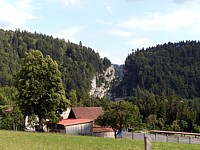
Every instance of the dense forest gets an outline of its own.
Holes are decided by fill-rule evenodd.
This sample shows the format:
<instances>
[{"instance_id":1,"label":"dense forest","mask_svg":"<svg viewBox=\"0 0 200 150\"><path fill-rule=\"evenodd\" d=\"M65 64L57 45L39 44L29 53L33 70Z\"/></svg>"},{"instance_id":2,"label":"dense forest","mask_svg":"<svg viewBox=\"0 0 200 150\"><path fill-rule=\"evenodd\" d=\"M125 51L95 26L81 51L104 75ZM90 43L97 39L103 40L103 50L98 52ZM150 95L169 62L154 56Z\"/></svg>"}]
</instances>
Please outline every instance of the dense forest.
<instances>
[{"instance_id":1,"label":"dense forest","mask_svg":"<svg viewBox=\"0 0 200 150\"><path fill-rule=\"evenodd\" d=\"M37 33L32 33L25 31L20 31L19 29L15 31L8 31L0 30L0 90L4 90L6 88L13 90L14 81L14 77L20 67L21 61L25 54L25 52L29 52L31 49L36 50L40 50L45 56L50 55L59 65L59 69L62 73L62 78L67 94L75 90L78 100L83 100L88 98L88 94L91 87L91 81L97 73L101 73L109 67L112 63L106 58L100 58L99 54L89 47L82 46L81 40L78 45L69 41L67 42L63 39L54 38L48 35ZM0 97L4 97L4 99L12 99L9 94L0 93Z\"/></svg>"},{"instance_id":2,"label":"dense forest","mask_svg":"<svg viewBox=\"0 0 200 150\"><path fill-rule=\"evenodd\" d=\"M127 56L123 70L123 77L122 81L117 83L112 92L114 93L116 97L122 97L134 103L139 108L142 120L146 127L152 129L156 129L180 131L199 132L200 117L200 45L200 41L182 41L177 43L171 43L171 42L141 50L137 49Z\"/></svg>"},{"instance_id":3,"label":"dense forest","mask_svg":"<svg viewBox=\"0 0 200 150\"><path fill-rule=\"evenodd\" d=\"M124 69L124 76L122 85L126 91L126 95L131 95L137 87L148 90L156 94L161 95L163 91L168 95L173 91L179 96L183 98L187 98L189 99L193 98L200 97L200 42L192 41L188 41L184 42L174 43L169 42L169 43L145 49L135 51L126 58Z\"/></svg>"}]
</instances>

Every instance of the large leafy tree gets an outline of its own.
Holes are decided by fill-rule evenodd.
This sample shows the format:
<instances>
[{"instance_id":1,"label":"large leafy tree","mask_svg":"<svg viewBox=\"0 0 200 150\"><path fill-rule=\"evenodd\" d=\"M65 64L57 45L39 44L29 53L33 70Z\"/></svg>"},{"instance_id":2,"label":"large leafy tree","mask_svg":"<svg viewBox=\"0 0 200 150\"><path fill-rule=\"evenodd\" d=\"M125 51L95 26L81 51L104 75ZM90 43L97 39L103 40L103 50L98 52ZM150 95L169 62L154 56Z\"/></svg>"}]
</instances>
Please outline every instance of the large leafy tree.
<instances>
[{"instance_id":1,"label":"large leafy tree","mask_svg":"<svg viewBox=\"0 0 200 150\"><path fill-rule=\"evenodd\" d=\"M46 121L46 120L57 123L61 119L59 114L65 109L66 109L69 103L65 96L65 91L62 83L61 74L58 68L58 64L49 56L44 57L42 53L37 50L31 50L30 52L25 54L25 57L22 62L21 69L17 75L16 82L16 87L18 90L17 104L18 104L24 116L28 116L37 115L39 119L39 125L42 130L42 126Z\"/></svg>"},{"instance_id":2,"label":"large leafy tree","mask_svg":"<svg viewBox=\"0 0 200 150\"><path fill-rule=\"evenodd\" d=\"M121 100L112 104L111 109L108 110L103 113L103 114L99 116L95 122L97 124L101 126L107 126L111 127L114 131L115 135L115 139L119 133L124 129L131 128L129 127L134 127L140 123L141 121L139 111L139 109L134 105L130 102L127 102L123 100Z\"/></svg>"}]
</instances>

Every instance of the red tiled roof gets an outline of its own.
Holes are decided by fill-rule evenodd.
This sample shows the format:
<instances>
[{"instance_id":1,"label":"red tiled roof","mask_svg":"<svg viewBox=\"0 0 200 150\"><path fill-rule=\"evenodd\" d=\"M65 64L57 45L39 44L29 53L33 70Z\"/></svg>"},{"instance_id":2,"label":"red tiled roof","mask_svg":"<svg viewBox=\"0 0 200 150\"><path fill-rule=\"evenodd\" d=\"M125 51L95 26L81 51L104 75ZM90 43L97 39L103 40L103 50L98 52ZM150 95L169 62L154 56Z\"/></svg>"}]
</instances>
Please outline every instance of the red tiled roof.
<instances>
[{"instance_id":1,"label":"red tiled roof","mask_svg":"<svg viewBox=\"0 0 200 150\"><path fill-rule=\"evenodd\" d=\"M95 125L93 127L93 131L94 133L107 132L114 132L112 128L108 127L103 127Z\"/></svg>"},{"instance_id":2,"label":"red tiled roof","mask_svg":"<svg viewBox=\"0 0 200 150\"><path fill-rule=\"evenodd\" d=\"M4 111L6 112L12 112L13 111L13 107L9 107L9 108Z\"/></svg>"},{"instance_id":3,"label":"red tiled roof","mask_svg":"<svg viewBox=\"0 0 200 150\"><path fill-rule=\"evenodd\" d=\"M86 123L94 121L90 119L64 119L62 120L57 124L66 125L72 125Z\"/></svg>"},{"instance_id":4,"label":"red tiled roof","mask_svg":"<svg viewBox=\"0 0 200 150\"><path fill-rule=\"evenodd\" d=\"M93 119L93 120L97 119L97 117L103 113L103 111L101 107L72 107L71 110L69 117L69 119L71 115L75 115L73 116L77 119Z\"/></svg>"}]
</instances>

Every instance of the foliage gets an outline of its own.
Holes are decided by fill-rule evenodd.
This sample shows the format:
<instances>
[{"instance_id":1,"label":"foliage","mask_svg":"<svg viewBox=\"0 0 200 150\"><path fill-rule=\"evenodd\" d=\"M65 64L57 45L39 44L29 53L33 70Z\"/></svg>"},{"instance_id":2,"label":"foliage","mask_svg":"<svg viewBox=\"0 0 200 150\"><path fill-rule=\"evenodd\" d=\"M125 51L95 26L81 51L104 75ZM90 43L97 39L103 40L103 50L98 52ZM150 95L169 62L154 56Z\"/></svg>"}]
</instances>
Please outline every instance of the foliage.
<instances>
[{"instance_id":1,"label":"foliage","mask_svg":"<svg viewBox=\"0 0 200 150\"><path fill-rule=\"evenodd\" d=\"M24 58L22 62L22 67L17 75L16 82L16 87L18 91L17 102L24 116L28 116L37 115L39 119L39 124L42 125L41 123L47 119L52 122L57 122L61 119L59 114L66 109L69 103L65 96L65 91L62 83L61 74L59 70L58 71L58 66L56 62L49 56L44 57L40 51L36 50L31 50L30 53L26 53Z\"/></svg>"},{"instance_id":2,"label":"foliage","mask_svg":"<svg viewBox=\"0 0 200 150\"><path fill-rule=\"evenodd\" d=\"M194 124L193 127L193 131L197 133L200 133L200 126L196 124Z\"/></svg>"},{"instance_id":3,"label":"foliage","mask_svg":"<svg viewBox=\"0 0 200 150\"><path fill-rule=\"evenodd\" d=\"M180 127L177 121L176 120L174 121L173 122L170 127L170 129L177 132L180 131Z\"/></svg>"},{"instance_id":4,"label":"foliage","mask_svg":"<svg viewBox=\"0 0 200 150\"><path fill-rule=\"evenodd\" d=\"M107 67L111 65L111 62L106 58L100 58L99 54L89 47L84 47L81 41L78 45L67 40L67 42L63 39L54 38L51 36L39 33L32 33L25 31L21 31L18 29L14 31L8 31L0 30L0 87L10 86L9 87L13 86L14 82L13 78L16 74L17 70L19 70L22 60L24 57L26 52L28 52L32 49L36 49L42 52L44 56L49 55L58 63L59 70L62 72L62 78L64 85L64 87L67 94L72 90L76 90L78 101L78 103L81 99L84 100L90 96L88 94L91 87L91 81L97 73L102 73Z\"/></svg>"},{"instance_id":5,"label":"foliage","mask_svg":"<svg viewBox=\"0 0 200 150\"><path fill-rule=\"evenodd\" d=\"M200 80L200 41L182 41L177 43L170 43L172 42L167 43L146 49L136 50L131 54L129 54L125 61L124 70L124 76L122 84L125 89L128 96L131 96L136 88L138 87L144 90L148 90L160 96L164 90L167 96L171 94L173 90L179 97L191 99L196 97L200 97L200 86L199 88Z\"/></svg>"},{"instance_id":6,"label":"foliage","mask_svg":"<svg viewBox=\"0 0 200 150\"><path fill-rule=\"evenodd\" d=\"M150 129L155 129L156 127L157 122L158 124L157 117L157 116L152 114L151 113L147 119L147 124L148 124Z\"/></svg>"},{"instance_id":7,"label":"foliage","mask_svg":"<svg viewBox=\"0 0 200 150\"><path fill-rule=\"evenodd\" d=\"M140 123L140 119L139 112L138 108L134 105L132 105L132 103L124 101L125 100L121 100L116 102L111 106L111 109L104 112L104 114L99 116L95 122L97 124L101 126L109 126L114 130L115 134L115 139L119 133L124 129L126 129L132 127L138 123Z\"/></svg>"},{"instance_id":8,"label":"foliage","mask_svg":"<svg viewBox=\"0 0 200 150\"><path fill-rule=\"evenodd\" d=\"M122 81L117 84L113 93L119 96L124 96L138 107L144 123L146 123L149 129L156 129L177 130L189 132L198 131L198 127L200 123L200 87L199 85L200 81L200 41L181 41L177 43L166 43L162 45L158 45L146 49L136 50L126 58L125 64L123 69L124 73Z\"/></svg>"},{"instance_id":9,"label":"foliage","mask_svg":"<svg viewBox=\"0 0 200 150\"><path fill-rule=\"evenodd\" d=\"M21 112L17 106L14 107L12 111L13 112L5 112L5 110L9 108L9 107L5 105L6 106L1 106L0 109L0 127L1 129L18 130L22 130L23 123L22 118L23 120L23 116Z\"/></svg>"},{"instance_id":10,"label":"foliage","mask_svg":"<svg viewBox=\"0 0 200 150\"><path fill-rule=\"evenodd\" d=\"M78 103L78 98L77 97L76 90L71 90L68 95L68 98L70 102L71 106L76 107L77 107Z\"/></svg>"},{"instance_id":11,"label":"foliage","mask_svg":"<svg viewBox=\"0 0 200 150\"><path fill-rule=\"evenodd\" d=\"M4 87L0 87L0 105L14 105L15 100L17 92L17 89L13 86L2 86Z\"/></svg>"},{"instance_id":12,"label":"foliage","mask_svg":"<svg viewBox=\"0 0 200 150\"><path fill-rule=\"evenodd\" d=\"M108 98L110 97L105 97L101 99L95 98L97 99L91 99L91 102L94 104L91 106L98 107L102 107L104 111L109 110L110 110L113 102Z\"/></svg>"},{"instance_id":13,"label":"foliage","mask_svg":"<svg viewBox=\"0 0 200 150\"><path fill-rule=\"evenodd\" d=\"M139 88L134 91L134 95L133 96L128 98L127 100L131 102L137 106L142 117L142 121L148 125L146 126L150 129L171 130L176 130L178 129L174 127L176 122L180 129L182 131L190 132L194 130L194 124L199 124L198 116L199 113L197 108L194 102L186 100L186 99L179 98L175 93L170 94L172 95L166 96L164 93L160 96L156 95L153 93L147 90L143 91Z\"/></svg>"},{"instance_id":14,"label":"foliage","mask_svg":"<svg viewBox=\"0 0 200 150\"><path fill-rule=\"evenodd\" d=\"M35 131L35 126L39 123L38 120L37 116L34 114L30 115L32 116L28 116L28 120L27 123L28 123L26 127L28 127L34 130L32 131Z\"/></svg>"}]
</instances>

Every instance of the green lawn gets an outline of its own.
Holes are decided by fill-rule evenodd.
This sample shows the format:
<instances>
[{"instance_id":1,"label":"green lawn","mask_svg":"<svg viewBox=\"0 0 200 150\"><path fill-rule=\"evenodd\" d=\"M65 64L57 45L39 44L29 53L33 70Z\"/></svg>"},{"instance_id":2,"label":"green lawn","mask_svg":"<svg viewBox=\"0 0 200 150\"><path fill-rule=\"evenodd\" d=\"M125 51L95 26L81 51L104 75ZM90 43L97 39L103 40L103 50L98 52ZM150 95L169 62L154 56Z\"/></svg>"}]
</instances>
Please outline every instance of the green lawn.
<instances>
[{"instance_id":1,"label":"green lawn","mask_svg":"<svg viewBox=\"0 0 200 150\"><path fill-rule=\"evenodd\" d=\"M21 132L10 131L0 130L0 150L122 150L143 150L144 148L144 141L130 140L118 139L100 138L96 137L80 136L73 136L60 134L46 133ZM200 145L189 144L167 143L156 142L155 144L153 141L152 149L161 150L191 150L198 150L200 149Z\"/></svg>"}]
</instances>

